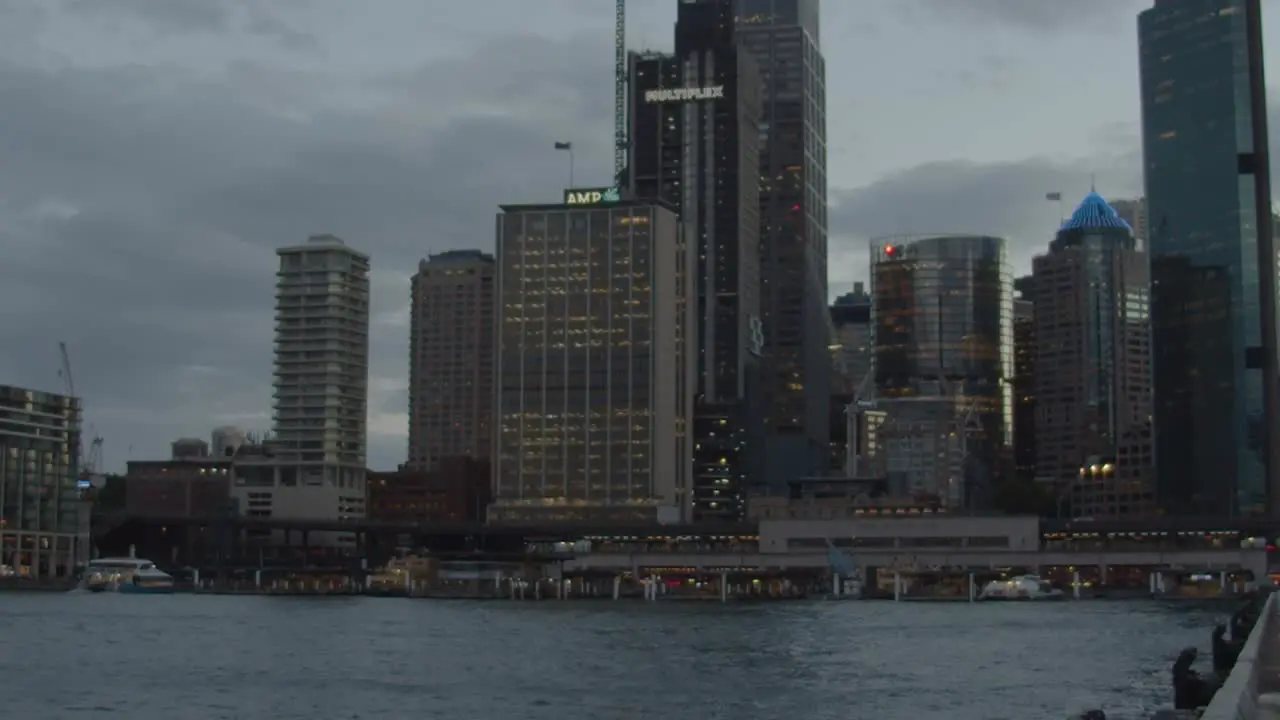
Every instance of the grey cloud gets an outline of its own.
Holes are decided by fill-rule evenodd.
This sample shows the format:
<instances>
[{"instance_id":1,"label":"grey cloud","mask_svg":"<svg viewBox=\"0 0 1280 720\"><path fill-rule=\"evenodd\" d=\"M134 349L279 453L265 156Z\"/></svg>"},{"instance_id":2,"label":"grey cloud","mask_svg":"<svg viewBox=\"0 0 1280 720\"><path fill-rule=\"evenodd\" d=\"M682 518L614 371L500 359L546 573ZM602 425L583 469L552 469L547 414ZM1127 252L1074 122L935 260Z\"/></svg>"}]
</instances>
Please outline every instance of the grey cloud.
<instances>
[{"instance_id":1,"label":"grey cloud","mask_svg":"<svg viewBox=\"0 0 1280 720\"><path fill-rule=\"evenodd\" d=\"M1065 2L1053 0L897 0L896 6L913 19L923 21L941 19L983 25L1003 24L1034 31L1054 31L1072 29L1103 29L1121 23L1136 25L1136 13L1152 5L1151 0L1072 0Z\"/></svg>"},{"instance_id":2,"label":"grey cloud","mask_svg":"<svg viewBox=\"0 0 1280 720\"><path fill-rule=\"evenodd\" d=\"M457 247L490 248L497 203L547 200L564 184L566 157L552 149L554 140L575 139L579 178L595 183L609 173L609 106L606 82L585 81L563 62L574 50L517 38L511 42L531 52L468 62L471 84L447 83L434 68L381 82L399 85L398 99L357 112L328 109L328 97L299 92L287 113L265 101L262 88L244 91L233 81L249 71L234 69L218 82L163 68L46 71L0 64L0 94L7 99L0 125L0 240L10 252L0 267L0 335L22 351L0 353L0 381L58 390L57 342L67 341L89 420L107 440L107 458L117 465L131 446L134 458L159 456L176 435L204 435L213 425L234 421L254 430L265 427L270 403L273 249L316 232L333 232L372 256L374 291L371 372L371 464L387 468L404 459L403 429L380 414L405 412L407 277L427 252ZM504 80L523 73L544 78L540 94L510 94ZM407 116L423 112L423 134L408 133Z\"/></svg>"},{"instance_id":3,"label":"grey cloud","mask_svg":"<svg viewBox=\"0 0 1280 720\"><path fill-rule=\"evenodd\" d=\"M830 203L829 277L833 295L852 282L867 279L871 240L894 235L940 233L980 233L1008 238L1015 272L1028 272L1032 256L1044 252L1057 227L1059 204L1045 200L1046 193L1063 192L1062 212L1069 213L1094 182L1102 195L1113 199L1142 196L1141 140L1138 128L1120 122L1097 127L1091 135L1096 150L1095 157L1064 161L1037 157L1018 162L985 164L962 161L931 163L904 170L861 188L831 192ZM1280 137L1280 107L1273 103L1269 110L1270 137ZM1280 167L1280 143L1272 143L1272 168ZM1280 197L1280 186L1272 192Z\"/></svg>"},{"instance_id":4,"label":"grey cloud","mask_svg":"<svg viewBox=\"0 0 1280 720\"><path fill-rule=\"evenodd\" d=\"M296 0L273 0L268 11L266 4L250 0L62 0L61 9L70 15L102 21L130 24L141 23L158 34L224 34L241 29L250 35L274 40L283 48L299 52L318 53L322 48L315 37L288 24L276 13L284 9L295 13L307 7Z\"/></svg>"},{"instance_id":5,"label":"grey cloud","mask_svg":"<svg viewBox=\"0 0 1280 720\"><path fill-rule=\"evenodd\" d=\"M1060 213L1058 204L1045 200L1046 193L1062 191L1067 213L1088 190L1091 176L1095 174L1099 191L1113 198L1141 195L1140 159L1136 148L1131 154L1065 163L1035 158L1013 163L981 164L961 161L926 164L895 174L862 188L832 194L829 274L833 291L852 281L865 279L869 260L869 245L873 239L904 234L971 233L995 235L1009 239L1011 258L1017 271L1026 271L1034 254L1042 251L1055 230Z\"/></svg>"},{"instance_id":6,"label":"grey cloud","mask_svg":"<svg viewBox=\"0 0 1280 720\"><path fill-rule=\"evenodd\" d=\"M127 21L142 20L153 26L156 30L174 32L225 32L231 28L232 13L228 4L207 0L63 0L61 7L66 12L103 19L123 19Z\"/></svg>"}]
</instances>

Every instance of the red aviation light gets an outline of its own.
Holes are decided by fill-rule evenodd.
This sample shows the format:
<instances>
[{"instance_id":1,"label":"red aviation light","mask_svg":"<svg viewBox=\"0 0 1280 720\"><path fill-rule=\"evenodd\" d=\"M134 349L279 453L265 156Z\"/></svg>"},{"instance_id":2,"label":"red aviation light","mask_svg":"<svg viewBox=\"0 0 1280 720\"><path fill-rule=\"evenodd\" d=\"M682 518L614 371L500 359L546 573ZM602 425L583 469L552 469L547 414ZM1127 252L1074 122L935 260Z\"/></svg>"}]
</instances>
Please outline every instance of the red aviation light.
<instances>
[{"instance_id":1,"label":"red aviation light","mask_svg":"<svg viewBox=\"0 0 1280 720\"><path fill-rule=\"evenodd\" d=\"M891 256L895 254L896 250L894 246L890 244L886 244L883 249L884 253Z\"/></svg>"}]
</instances>

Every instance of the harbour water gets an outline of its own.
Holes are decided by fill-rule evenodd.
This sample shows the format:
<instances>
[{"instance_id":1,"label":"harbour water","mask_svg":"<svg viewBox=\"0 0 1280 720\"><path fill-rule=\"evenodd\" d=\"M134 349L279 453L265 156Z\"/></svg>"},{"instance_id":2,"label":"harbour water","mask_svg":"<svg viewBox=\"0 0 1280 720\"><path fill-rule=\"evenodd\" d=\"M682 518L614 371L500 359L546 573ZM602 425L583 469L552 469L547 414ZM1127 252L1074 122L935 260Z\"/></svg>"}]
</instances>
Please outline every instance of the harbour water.
<instances>
[{"instance_id":1,"label":"harbour water","mask_svg":"<svg viewBox=\"0 0 1280 720\"><path fill-rule=\"evenodd\" d=\"M1230 614L1232 606L1138 601L987 604L844 602L729 604L690 602L552 602L530 603L390 599L175 595L147 596L76 593L0 593L0 699L5 717L251 720L412 719L445 718L747 720L801 717L807 720L977 720L1066 718L1087 708L1104 708L1109 718L1144 718L1171 702L1169 668L1179 649L1194 644L1207 656L1210 627Z\"/></svg>"}]
</instances>

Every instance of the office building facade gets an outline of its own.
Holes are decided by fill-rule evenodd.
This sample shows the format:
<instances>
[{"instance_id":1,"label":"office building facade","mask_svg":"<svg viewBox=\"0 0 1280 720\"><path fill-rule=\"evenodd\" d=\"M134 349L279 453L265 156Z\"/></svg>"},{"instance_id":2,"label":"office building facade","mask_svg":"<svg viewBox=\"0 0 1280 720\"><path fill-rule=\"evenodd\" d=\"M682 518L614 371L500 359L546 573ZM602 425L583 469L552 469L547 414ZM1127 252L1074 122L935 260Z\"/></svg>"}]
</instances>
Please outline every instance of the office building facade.
<instances>
[{"instance_id":1,"label":"office building facade","mask_svg":"<svg viewBox=\"0 0 1280 720\"><path fill-rule=\"evenodd\" d=\"M1114 517L1140 515L1151 511L1149 427L1151 410L1148 259L1137 248L1133 230L1100 195L1091 191L1061 227L1046 253L1034 258L1030 293L1034 311L1035 454L1038 480L1048 483L1055 491L1070 494L1073 515L1084 517Z\"/></svg>"},{"instance_id":2,"label":"office building facade","mask_svg":"<svg viewBox=\"0 0 1280 720\"><path fill-rule=\"evenodd\" d=\"M418 271L411 280L408 467L414 470L430 470L443 457L465 457L488 461L492 446L494 302L495 261L492 255L475 250L457 250L434 254L419 263Z\"/></svg>"},{"instance_id":3,"label":"office building facade","mask_svg":"<svg viewBox=\"0 0 1280 720\"><path fill-rule=\"evenodd\" d=\"M81 406L78 398L8 386L0 386L0 563L14 568L15 572L40 578L72 575L76 561L88 557L87 506L82 508L77 487L80 457Z\"/></svg>"},{"instance_id":4,"label":"office building facade","mask_svg":"<svg viewBox=\"0 0 1280 720\"><path fill-rule=\"evenodd\" d=\"M1036 343L1034 309L1031 285L1033 279L1030 275L1015 279L1014 321L1014 374L1011 385L1014 407L1013 457L1016 475L1020 481L1032 481L1036 475L1035 374Z\"/></svg>"},{"instance_id":5,"label":"office building facade","mask_svg":"<svg viewBox=\"0 0 1280 720\"><path fill-rule=\"evenodd\" d=\"M597 206L541 205L504 206L496 224L496 351L494 495L489 522L617 522L688 521L692 515L690 422L696 385L694 246L684 241L676 214L659 203L625 200Z\"/></svg>"},{"instance_id":6,"label":"office building facade","mask_svg":"<svg viewBox=\"0 0 1280 720\"><path fill-rule=\"evenodd\" d=\"M257 516L279 518L333 518L364 516L368 388L370 263L368 256L352 249L333 235L314 235L303 244L280 248L277 278L273 432L267 452L235 458L232 494L244 511L254 510ZM347 542L350 536L333 534L322 541Z\"/></svg>"},{"instance_id":7,"label":"office building facade","mask_svg":"<svg viewBox=\"0 0 1280 720\"><path fill-rule=\"evenodd\" d=\"M752 58L736 43L732 0L701 0L678 5L674 55L632 53L631 143L628 184L635 198L666 202L679 213L685 239L696 245L697 381L694 432L694 519L743 520L748 488L757 482L752 470L757 467L765 436L759 384L763 343L759 294L759 80Z\"/></svg>"},{"instance_id":8,"label":"office building facade","mask_svg":"<svg viewBox=\"0 0 1280 720\"><path fill-rule=\"evenodd\" d=\"M846 394L856 395L863 381L867 379L871 364L871 297L866 291L864 283L857 282L852 292L839 296L832 304L829 310L834 331L832 347L833 375L832 389L833 395Z\"/></svg>"},{"instance_id":9,"label":"office building facade","mask_svg":"<svg viewBox=\"0 0 1280 720\"><path fill-rule=\"evenodd\" d=\"M827 281L827 209L825 61L820 49L819 0L735 0L738 38L759 66L762 93L760 175L761 312L766 364L763 382L767 412L768 445L765 455L766 474L771 487L782 488L797 475L820 473L827 465L831 371Z\"/></svg>"},{"instance_id":10,"label":"office building facade","mask_svg":"<svg viewBox=\"0 0 1280 720\"><path fill-rule=\"evenodd\" d=\"M1280 509L1280 429L1277 425L1276 259L1272 214L1260 0L1158 0L1139 16L1139 31L1144 161L1152 289L1151 297L1155 452L1158 500L1166 513L1207 515L1256 514Z\"/></svg>"},{"instance_id":11,"label":"office building facade","mask_svg":"<svg viewBox=\"0 0 1280 720\"><path fill-rule=\"evenodd\" d=\"M927 434L954 433L961 447L946 449L945 468L961 467L962 474L931 490L964 507L979 508L986 502L991 476L1012 441L1012 390L1008 381L1013 377L1013 280L1004 239L985 236L954 235L888 238L872 244L873 368L877 408L887 412L886 437L894 434L890 424L902 423ZM912 453L934 445L933 437L897 441L902 452ZM912 461L913 472L943 477L943 470L918 469L918 459ZM887 453L892 457L894 444L886 439Z\"/></svg>"},{"instance_id":12,"label":"office building facade","mask_svg":"<svg viewBox=\"0 0 1280 720\"><path fill-rule=\"evenodd\" d=\"M1148 230L1145 197L1135 199L1122 199L1108 201L1118 216L1127 223L1132 230L1136 244L1137 249L1144 252L1147 250Z\"/></svg>"}]
</instances>

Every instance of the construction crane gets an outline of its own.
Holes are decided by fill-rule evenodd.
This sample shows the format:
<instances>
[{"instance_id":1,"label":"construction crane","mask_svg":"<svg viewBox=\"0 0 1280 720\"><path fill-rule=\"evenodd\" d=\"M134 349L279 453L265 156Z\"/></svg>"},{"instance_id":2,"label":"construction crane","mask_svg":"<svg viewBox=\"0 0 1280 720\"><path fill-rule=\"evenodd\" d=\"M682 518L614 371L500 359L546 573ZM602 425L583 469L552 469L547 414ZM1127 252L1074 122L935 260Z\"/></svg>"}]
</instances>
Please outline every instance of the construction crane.
<instances>
[{"instance_id":1,"label":"construction crane","mask_svg":"<svg viewBox=\"0 0 1280 720\"><path fill-rule=\"evenodd\" d=\"M614 181L620 183L627 164L628 139L627 134L627 83L626 28L626 0L616 0L615 16L615 102Z\"/></svg>"},{"instance_id":2,"label":"construction crane","mask_svg":"<svg viewBox=\"0 0 1280 720\"><path fill-rule=\"evenodd\" d=\"M78 480L93 482L100 469L102 458L103 439L94 432L87 455L83 443L83 435L80 440L80 445L77 449L77 456L79 463ZM68 398L77 399L67 346L65 342L59 342L61 364L59 375L63 380L65 392Z\"/></svg>"}]
</instances>

